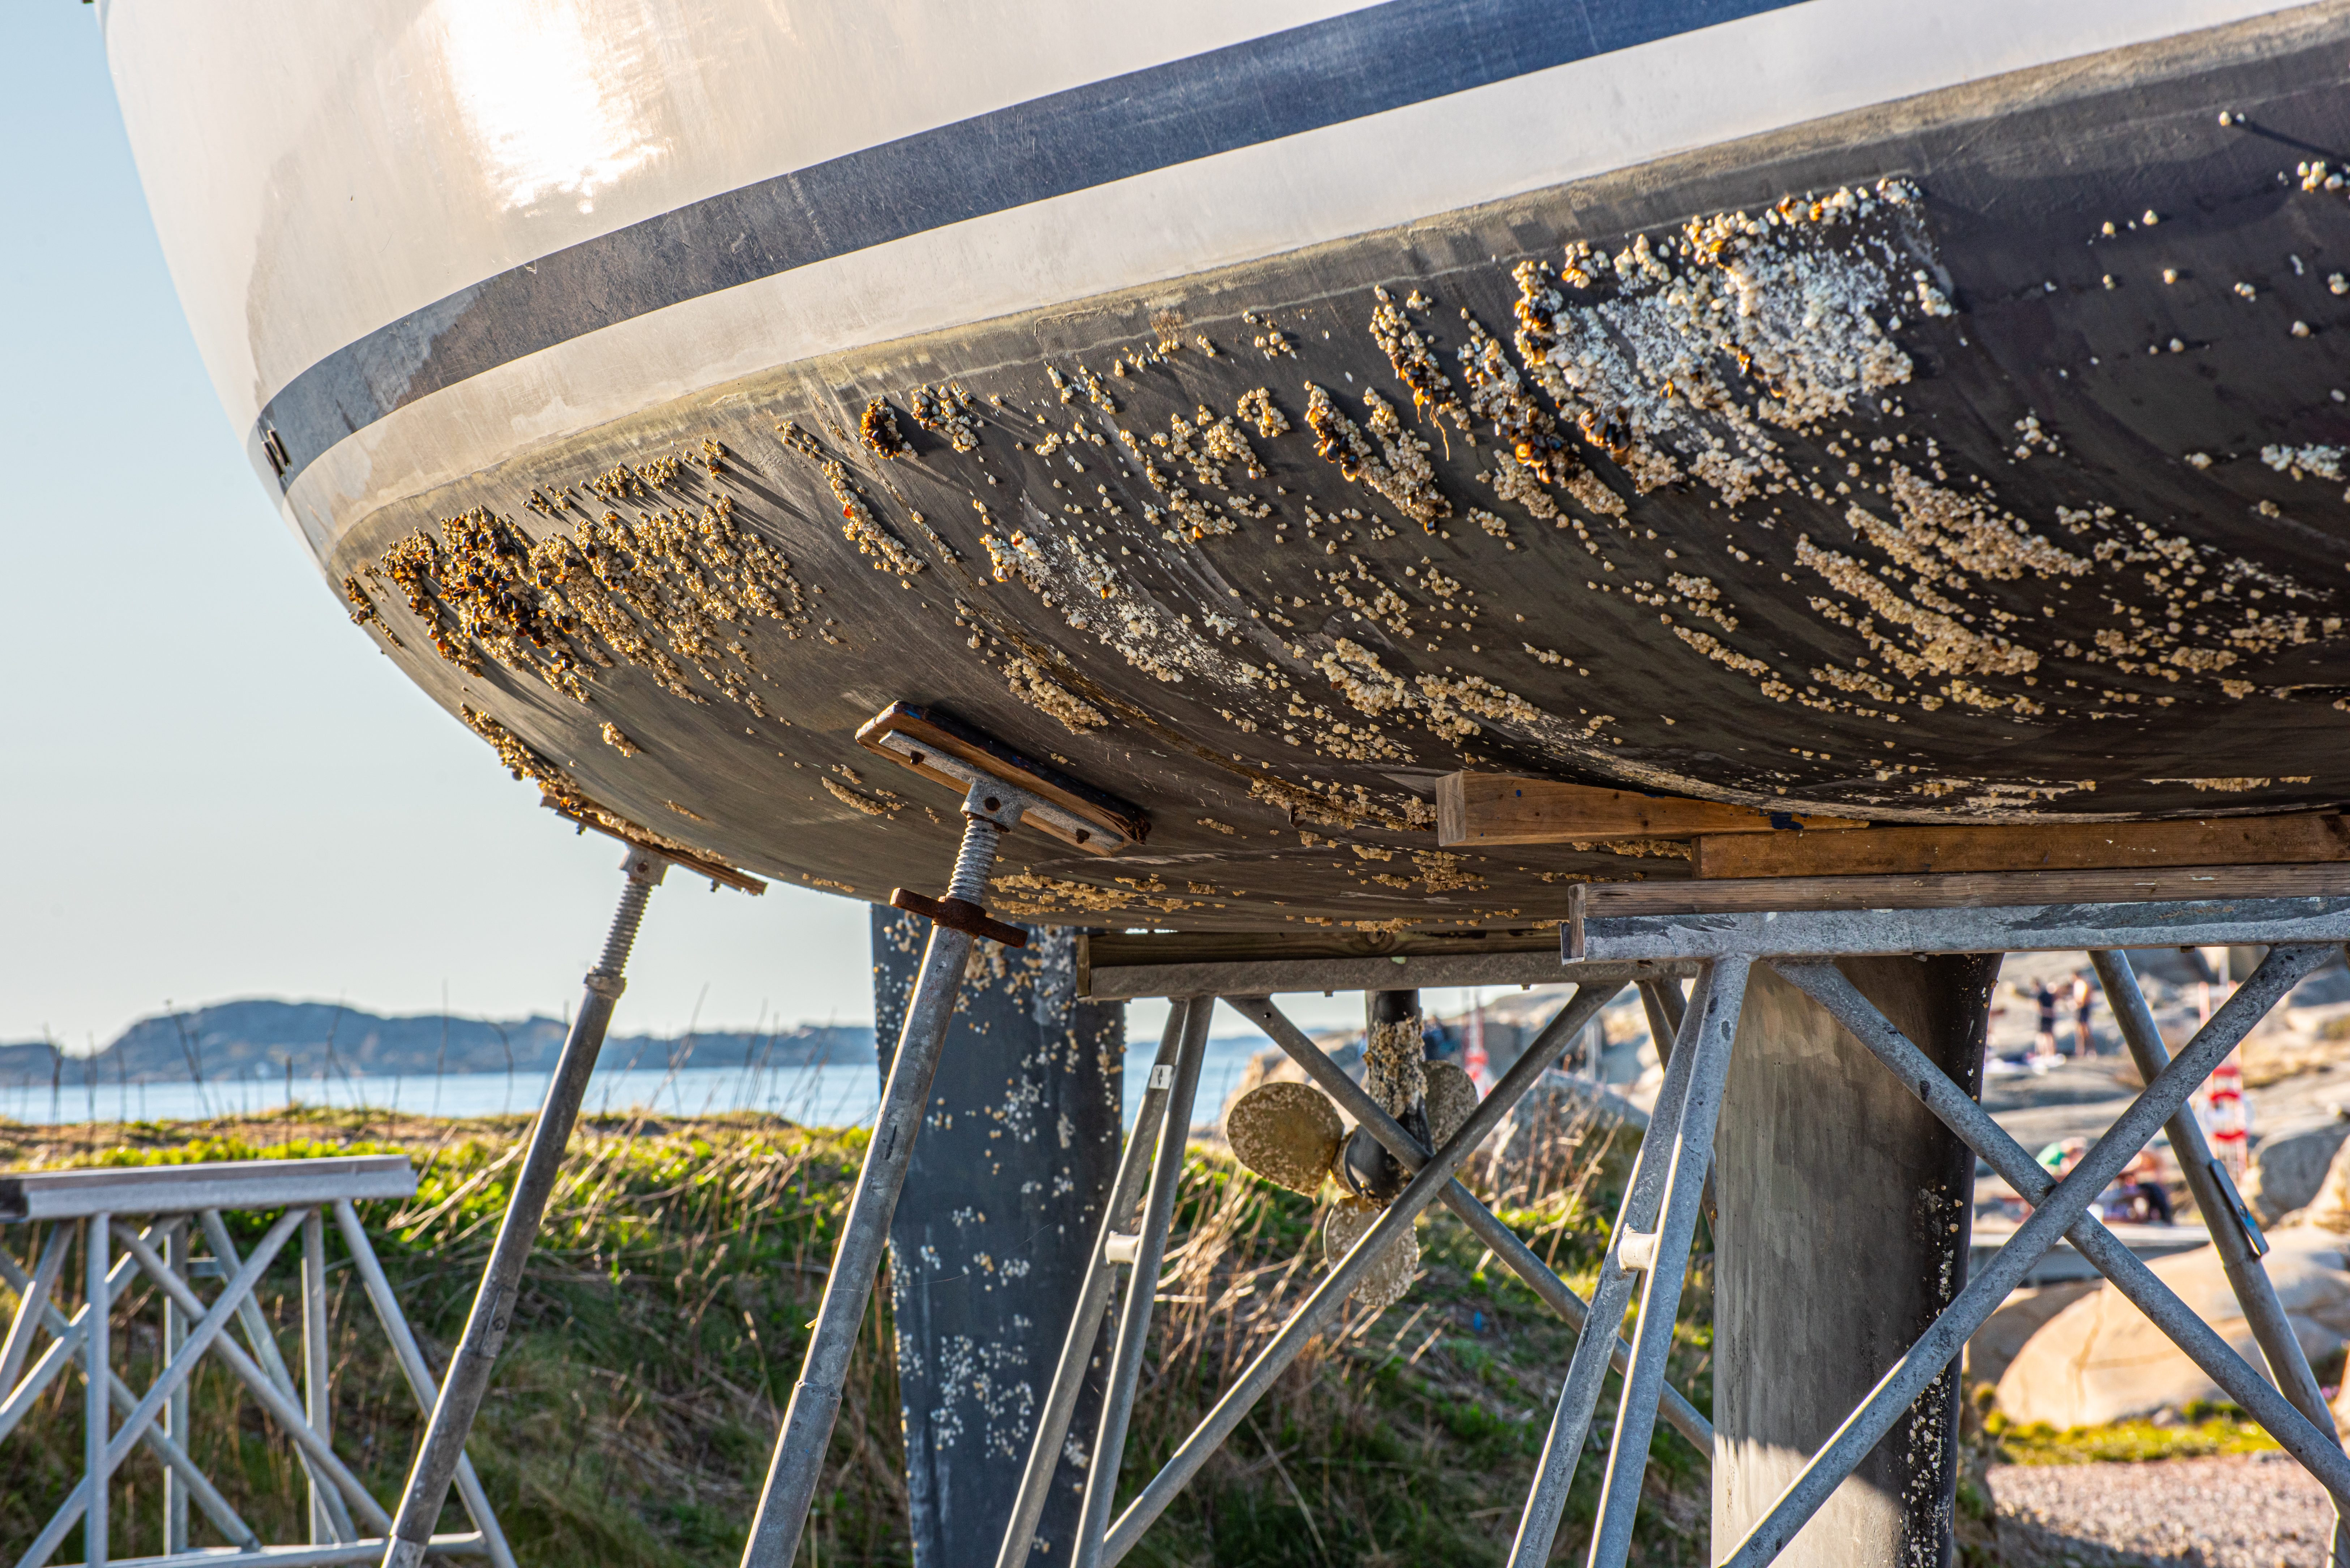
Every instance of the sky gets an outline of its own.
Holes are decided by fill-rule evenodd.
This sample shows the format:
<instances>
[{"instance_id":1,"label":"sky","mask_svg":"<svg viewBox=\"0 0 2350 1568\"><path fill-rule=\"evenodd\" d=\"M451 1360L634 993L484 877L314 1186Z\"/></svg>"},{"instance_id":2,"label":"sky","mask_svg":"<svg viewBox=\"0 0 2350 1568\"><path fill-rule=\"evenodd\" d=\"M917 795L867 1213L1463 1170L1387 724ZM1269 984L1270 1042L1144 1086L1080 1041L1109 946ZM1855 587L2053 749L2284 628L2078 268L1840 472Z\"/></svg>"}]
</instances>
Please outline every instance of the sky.
<instances>
[{"instance_id":1,"label":"sky","mask_svg":"<svg viewBox=\"0 0 2350 1568\"><path fill-rule=\"evenodd\" d=\"M429 701L355 628L265 497L205 376L156 239L112 94L93 5L43 0L10 8L11 79L0 109L0 200L14 237L0 252L0 405L15 465L0 502L0 819L14 828L0 874L0 1043L50 1037L77 1052L106 1043L138 1016L255 995L341 1002L376 1013L561 1014L597 953L620 886L619 845L573 835L458 722ZM653 897L616 1026L633 1033L872 1018L865 905L779 884L756 899L675 876ZM1358 1000L1310 997L1292 1013L1308 1024L1359 1020ZM1154 1037L1164 1007L1136 1005L1129 1026Z\"/></svg>"}]
</instances>

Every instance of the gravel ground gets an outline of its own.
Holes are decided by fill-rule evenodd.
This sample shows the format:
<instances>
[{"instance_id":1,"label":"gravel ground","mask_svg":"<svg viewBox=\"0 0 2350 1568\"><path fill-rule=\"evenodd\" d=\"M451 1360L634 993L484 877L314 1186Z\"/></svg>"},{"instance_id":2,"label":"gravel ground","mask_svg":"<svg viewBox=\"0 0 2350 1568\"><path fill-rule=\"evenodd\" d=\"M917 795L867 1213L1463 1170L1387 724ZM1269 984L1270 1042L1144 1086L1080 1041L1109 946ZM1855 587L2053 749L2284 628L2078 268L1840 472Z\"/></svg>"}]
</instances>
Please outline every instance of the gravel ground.
<instances>
[{"instance_id":1,"label":"gravel ground","mask_svg":"<svg viewBox=\"0 0 2350 1568\"><path fill-rule=\"evenodd\" d=\"M2199 1568L2324 1568L2333 1521L2325 1493L2300 1466L2280 1451L2247 1455L2137 1463L1992 1467L1987 1476L1996 1508L2001 1554L2017 1564L2193 1564Z\"/></svg>"}]
</instances>

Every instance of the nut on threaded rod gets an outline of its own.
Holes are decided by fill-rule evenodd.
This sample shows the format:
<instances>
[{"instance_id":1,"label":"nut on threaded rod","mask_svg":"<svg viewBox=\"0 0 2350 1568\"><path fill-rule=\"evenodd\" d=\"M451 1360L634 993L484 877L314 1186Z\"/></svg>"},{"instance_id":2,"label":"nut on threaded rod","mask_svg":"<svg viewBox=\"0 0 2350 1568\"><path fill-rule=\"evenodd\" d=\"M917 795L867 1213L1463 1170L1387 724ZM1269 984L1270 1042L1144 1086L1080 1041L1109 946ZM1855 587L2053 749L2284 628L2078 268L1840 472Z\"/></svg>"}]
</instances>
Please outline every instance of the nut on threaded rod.
<instances>
[{"instance_id":1,"label":"nut on threaded rod","mask_svg":"<svg viewBox=\"0 0 2350 1568\"><path fill-rule=\"evenodd\" d=\"M608 934L601 956L584 979L588 990L615 1001L625 989L625 967L642 920L651 888L662 880L670 862L648 851L632 849L621 866L628 877Z\"/></svg>"},{"instance_id":2,"label":"nut on threaded rod","mask_svg":"<svg viewBox=\"0 0 2350 1568\"><path fill-rule=\"evenodd\" d=\"M966 826L946 898L934 900L903 888L892 888L889 905L924 916L938 924L1010 947L1025 947L1026 932L989 917L982 904L986 877L994 862L1001 837L1017 825L1032 796L984 775L972 786L964 803Z\"/></svg>"}]
</instances>

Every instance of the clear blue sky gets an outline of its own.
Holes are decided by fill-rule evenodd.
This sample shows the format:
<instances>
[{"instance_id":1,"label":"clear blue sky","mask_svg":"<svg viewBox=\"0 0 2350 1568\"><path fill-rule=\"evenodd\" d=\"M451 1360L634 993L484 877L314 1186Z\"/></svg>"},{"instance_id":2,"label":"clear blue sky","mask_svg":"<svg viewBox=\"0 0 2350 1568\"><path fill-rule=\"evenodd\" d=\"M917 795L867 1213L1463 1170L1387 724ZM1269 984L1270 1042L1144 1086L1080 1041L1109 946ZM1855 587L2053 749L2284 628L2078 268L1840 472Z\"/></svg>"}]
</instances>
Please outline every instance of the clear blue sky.
<instances>
[{"instance_id":1,"label":"clear blue sky","mask_svg":"<svg viewBox=\"0 0 2350 1568\"><path fill-rule=\"evenodd\" d=\"M148 216L105 67L94 5L36 0L10 7L11 82L0 103L9 244L0 247L0 400L15 471L0 492L0 819L11 830L0 873L0 1042L54 1034L76 1048L160 1007L257 994L335 1000L385 1012L454 1011L499 1015L563 1009L598 948L619 886L619 846L574 836L465 729L429 702L348 622L252 475L201 366ZM781 887L755 900L677 878L656 894L622 1005L622 1027L684 1027L706 985L702 1023L743 1027L759 1017L869 1019L864 905Z\"/></svg>"},{"instance_id":2,"label":"clear blue sky","mask_svg":"<svg viewBox=\"0 0 2350 1568\"><path fill-rule=\"evenodd\" d=\"M428 701L350 624L261 491L203 372L149 220L106 70L93 5L37 0L11 8L11 90L0 98L0 144L14 149L0 179L13 243L0 248L0 400L14 471L0 493L0 818L12 831L0 872L0 1043L51 1035L78 1050L162 1007L254 996L333 1000L387 1013L452 1011L494 1017L565 1009L598 947L619 884L617 845L572 834L464 728ZM657 894L634 960L619 1026L660 1031L770 1023L871 1018L864 905L779 885L756 900L676 878ZM1296 998L1300 1021L1359 1019L1356 998ZM1161 1008L1136 1008L1132 1026L1155 1036Z\"/></svg>"}]
</instances>

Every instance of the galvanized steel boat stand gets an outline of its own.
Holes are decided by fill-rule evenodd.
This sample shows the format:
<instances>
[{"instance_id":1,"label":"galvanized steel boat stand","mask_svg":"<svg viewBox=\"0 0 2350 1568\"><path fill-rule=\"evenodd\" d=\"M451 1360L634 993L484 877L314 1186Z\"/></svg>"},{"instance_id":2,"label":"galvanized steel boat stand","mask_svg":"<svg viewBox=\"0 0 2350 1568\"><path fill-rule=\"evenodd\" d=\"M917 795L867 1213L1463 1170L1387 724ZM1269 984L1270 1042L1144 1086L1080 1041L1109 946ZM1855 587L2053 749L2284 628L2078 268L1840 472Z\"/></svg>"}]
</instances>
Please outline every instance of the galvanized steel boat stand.
<instances>
[{"instance_id":1,"label":"galvanized steel boat stand","mask_svg":"<svg viewBox=\"0 0 2350 1568\"><path fill-rule=\"evenodd\" d=\"M1025 822L1091 854L1112 854L1142 836L1143 820L1137 811L939 713L899 703L859 730L859 743L914 771L964 789L965 832L945 899L893 889L890 904L928 917L933 924L798 1379L786 1411L743 1557L746 1568L782 1568L794 1561L837 1416L851 1352L874 1284L974 939L983 936L1014 948L1025 945L1025 932L988 918L982 901L1001 838ZM1171 1204L1172 1175L1163 1185Z\"/></svg>"},{"instance_id":2,"label":"galvanized steel boat stand","mask_svg":"<svg viewBox=\"0 0 2350 1568\"><path fill-rule=\"evenodd\" d=\"M1621 1568L1658 1416L1711 1456L1713 1430L1664 1377L1749 972L1766 963L1824 1008L2036 1209L2012 1241L1956 1296L1724 1561L1742 1568L1773 1561L2060 1236L2072 1243L2335 1496L2350 1503L2350 1459L2258 1257L2266 1245L2185 1105L2190 1092L2294 984L2350 940L2350 897L1577 919L1564 935L1564 966L1548 973L1577 984L1568 1002L1455 1136L1431 1156L1258 992L1376 984L1377 961L1345 959L1137 965L1088 991L1098 998L1169 990L1187 966L1202 994L1178 995L1048 1395L996 1568L1026 1568L1041 1509L1118 1268L1129 1270L1100 1428L1093 1447L1075 1568L1118 1563L1308 1341L1329 1326L1371 1262L1430 1203L1441 1200L1578 1332L1592 1319L1614 1326L1636 1305L1631 1338L1584 1334L1572 1358L1510 1559L1515 1568L1546 1563L1608 1367L1625 1378L1587 1562L1595 1568ZM1415 1173L1409 1186L1317 1286L1114 1523L1109 1515L1206 1023L1219 991ZM1835 961L1851 957L2088 950L2147 1088L2073 1173L2058 1183L1845 977ZM1636 1160L1591 1303L1566 1287L1452 1176L1594 1015L1627 983L1638 984L1657 1039L1672 1041L1650 1131ZM2276 1386L2235 1353L2086 1210L2134 1155L2165 1126ZM2267 945L2269 955L2175 1060L2169 1059L2121 947ZM1419 985L1517 981L1526 966L1496 954L1464 970L1440 959L1409 973ZM1151 1185L1135 1223L1146 1150ZM2332 1561L2350 1568L2339 1525ZM1684 1006L1679 978L1698 981Z\"/></svg>"},{"instance_id":3,"label":"galvanized steel boat stand","mask_svg":"<svg viewBox=\"0 0 2350 1568\"><path fill-rule=\"evenodd\" d=\"M583 980L583 996L530 1135L523 1163L473 1303L409 1476L381 1559L384 1568L418 1568L432 1547L433 1532L507 1333L528 1257L554 1190L573 1127L619 998L626 988L625 967L652 888L662 881L671 860L650 848L631 846L621 866L627 878L601 956Z\"/></svg>"},{"instance_id":4,"label":"galvanized steel boat stand","mask_svg":"<svg viewBox=\"0 0 2350 1568\"><path fill-rule=\"evenodd\" d=\"M78 1363L84 1380L85 1453L82 1478L36 1538L13 1559L18 1568L42 1568L80 1523L90 1566L109 1562L108 1480L140 1445L164 1466L162 1554L135 1559L144 1565L371 1563L384 1552L392 1519L333 1450L325 1215L330 1210L368 1298L421 1410L437 1397L432 1374L354 1210L354 1201L411 1197L416 1179L403 1155L34 1172L0 1180L0 1220L52 1227L29 1272L0 1248L0 1277L17 1296L17 1309L0 1345L0 1439L5 1438L59 1376ZM294 1444L309 1485L309 1546L266 1546L192 1457L188 1379L206 1355L225 1366ZM137 1393L115 1368L111 1308L144 1274L163 1297L162 1365L151 1386ZM298 1384L252 1293L297 1230L301 1236L302 1345ZM514 1568L515 1559L472 1467L460 1451L452 1472L474 1530L432 1538L435 1554L484 1554L494 1568ZM284 1210L251 1253L240 1254L223 1220L223 1212ZM83 1240L84 1302L68 1316L52 1298L78 1228ZM191 1504L232 1544L227 1550L190 1548ZM224 1282L207 1301L196 1287L205 1278ZM126 1216L151 1217L144 1229L121 1223ZM30 1353L44 1332L50 1342L36 1359Z\"/></svg>"}]
</instances>

